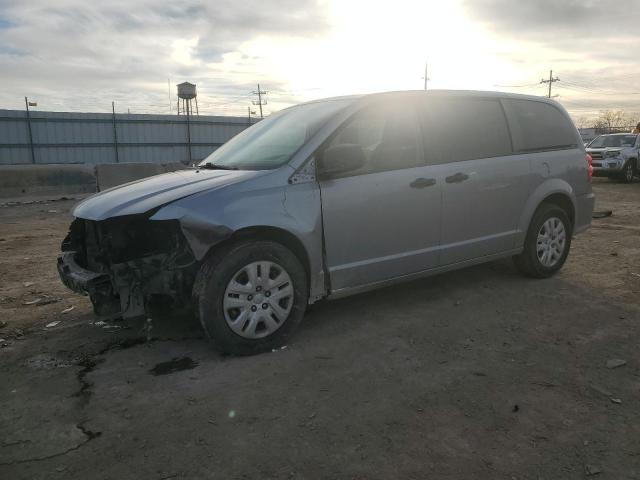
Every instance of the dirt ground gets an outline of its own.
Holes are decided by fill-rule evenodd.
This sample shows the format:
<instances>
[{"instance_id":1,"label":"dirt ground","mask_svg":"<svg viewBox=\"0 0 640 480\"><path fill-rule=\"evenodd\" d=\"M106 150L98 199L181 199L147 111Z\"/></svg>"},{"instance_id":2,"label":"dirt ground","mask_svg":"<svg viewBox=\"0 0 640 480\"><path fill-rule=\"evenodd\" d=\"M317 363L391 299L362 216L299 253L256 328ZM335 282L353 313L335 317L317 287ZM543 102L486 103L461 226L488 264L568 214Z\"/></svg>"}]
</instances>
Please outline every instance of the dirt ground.
<instances>
[{"instance_id":1,"label":"dirt ground","mask_svg":"<svg viewBox=\"0 0 640 480\"><path fill-rule=\"evenodd\" d=\"M150 333L142 323L95 323L88 300L66 290L56 277L55 258L69 222L72 200L0 207L0 479L448 479L640 479L640 183L625 185L596 179L597 209L613 209L613 217L594 220L593 228L575 239L567 266L553 279L539 281L521 278L508 261L500 261L313 307L287 349L248 358L223 357L210 350L197 325L185 317L156 321ZM608 360L626 360L623 366L608 368Z\"/></svg>"}]
</instances>

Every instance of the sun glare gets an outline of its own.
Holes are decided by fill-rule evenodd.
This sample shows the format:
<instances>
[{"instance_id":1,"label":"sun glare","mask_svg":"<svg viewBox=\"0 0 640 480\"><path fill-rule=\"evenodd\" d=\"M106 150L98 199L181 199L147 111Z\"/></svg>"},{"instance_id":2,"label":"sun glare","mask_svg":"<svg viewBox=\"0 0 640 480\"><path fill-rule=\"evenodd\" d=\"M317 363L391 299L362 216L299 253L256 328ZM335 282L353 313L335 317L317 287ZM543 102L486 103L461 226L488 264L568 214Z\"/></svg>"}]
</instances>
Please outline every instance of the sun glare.
<instances>
[{"instance_id":1,"label":"sun glare","mask_svg":"<svg viewBox=\"0 0 640 480\"><path fill-rule=\"evenodd\" d=\"M429 88L478 89L493 89L497 78L510 77L510 67L494 54L503 48L484 31L466 18L458 2L398 0L392 3L355 0L346 2L334 1L328 5L329 31L320 37L292 42L288 39L260 38L243 46L243 51L251 56L261 58L261 65L272 77L286 79L291 93L301 100L320 97L389 90L422 89L425 61L429 64Z\"/></svg>"}]
</instances>

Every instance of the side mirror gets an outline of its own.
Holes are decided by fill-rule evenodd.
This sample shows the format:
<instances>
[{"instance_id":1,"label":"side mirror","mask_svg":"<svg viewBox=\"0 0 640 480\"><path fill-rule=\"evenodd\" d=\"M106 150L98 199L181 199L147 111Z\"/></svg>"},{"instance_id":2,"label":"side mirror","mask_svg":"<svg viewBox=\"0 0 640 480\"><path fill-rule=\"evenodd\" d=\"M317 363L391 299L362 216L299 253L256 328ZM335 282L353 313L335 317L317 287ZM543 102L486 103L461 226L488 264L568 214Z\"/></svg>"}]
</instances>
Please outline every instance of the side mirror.
<instances>
[{"instance_id":1,"label":"side mirror","mask_svg":"<svg viewBox=\"0 0 640 480\"><path fill-rule=\"evenodd\" d=\"M363 150L361 146L356 144L342 144L327 148L323 153L319 163L319 170L323 178L330 178L334 176L353 171L362 167L366 162L366 158Z\"/></svg>"}]
</instances>

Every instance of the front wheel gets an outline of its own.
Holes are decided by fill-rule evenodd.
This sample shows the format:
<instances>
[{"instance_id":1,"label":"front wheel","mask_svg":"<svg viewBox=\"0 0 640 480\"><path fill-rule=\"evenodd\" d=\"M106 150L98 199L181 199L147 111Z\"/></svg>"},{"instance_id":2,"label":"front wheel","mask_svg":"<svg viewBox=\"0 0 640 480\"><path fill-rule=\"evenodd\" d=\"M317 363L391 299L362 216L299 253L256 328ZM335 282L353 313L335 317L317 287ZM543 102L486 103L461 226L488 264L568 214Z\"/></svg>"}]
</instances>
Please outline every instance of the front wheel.
<instances>
[{"instance_id":1,"label":"front wheel","mask_svg":"<svg viewBox=\"0 0 640 480\"><path fill-rule=\"evenodd\" d=\"M565 262L570 249L572 233L572 225L565 210L555 205L549 204L542 204L534 215L528 230L523 251L520 255L514 256L514 262L517 268L525 275L536 278L546 278L551 276L561 269Z\"/></svg>"},{"instance_id":2,"label":"front wheel","mask_svg":"<svg viewBox=\"0 0 640 480\"><path fill-rule=\"evenodd\" d=\"M632 160L628 160L623 169L623 174L622 172L621 180L625 183L629 183L633 182L636 172L635 162Z\"/></svg>"},{"instance_id":3,"label":"front wheel","mask_svg":"<svg viewBox=\"0 0 640 480\"><path fill-rule=\"evenodd\" d=\"M308 298L308 284L305 269L295 255L285 247L275 242L258 240L240 242L210 255L204 263L196 279L193 292L195 309L206 334L216 349L224 353L247 355L263 352L282 346L303 318Z\"/></svg>"}]
</instances>

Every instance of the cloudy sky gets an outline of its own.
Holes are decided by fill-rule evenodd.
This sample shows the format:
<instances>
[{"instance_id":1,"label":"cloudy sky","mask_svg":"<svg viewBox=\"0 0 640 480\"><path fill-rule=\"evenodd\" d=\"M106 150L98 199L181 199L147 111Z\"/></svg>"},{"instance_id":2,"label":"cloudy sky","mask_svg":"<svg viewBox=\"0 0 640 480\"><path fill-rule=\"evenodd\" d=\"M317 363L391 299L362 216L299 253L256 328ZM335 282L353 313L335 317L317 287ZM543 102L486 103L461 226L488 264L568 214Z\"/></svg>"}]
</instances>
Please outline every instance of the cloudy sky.
<instances>
[{"instance_id":1,"label":"cloudy sky","mask_svg":"<svg viewBox=\"0 0 640 480\"><path fill-rule=\"evenodd\" d=\"M500 90L543 95L548 87L538 82L553 69L560 81L553 84L553 94L577 117L595 115L601 109L619 109L640 113L640 0L535 0L527 2L511 0L261 0L179 0L169 1L133 0L0 0L0 108L24 108L24 95L38 102L38 110L109 111L114 100L117 110L138 113L169 113L169 94L175 110L175 84L187 80L198 84L200 113L245 115L257 82L269 92L266 113L309 99L354 93L422 88L425 62L429 64L429 88Z\"/></svg>"}]
</instances>

